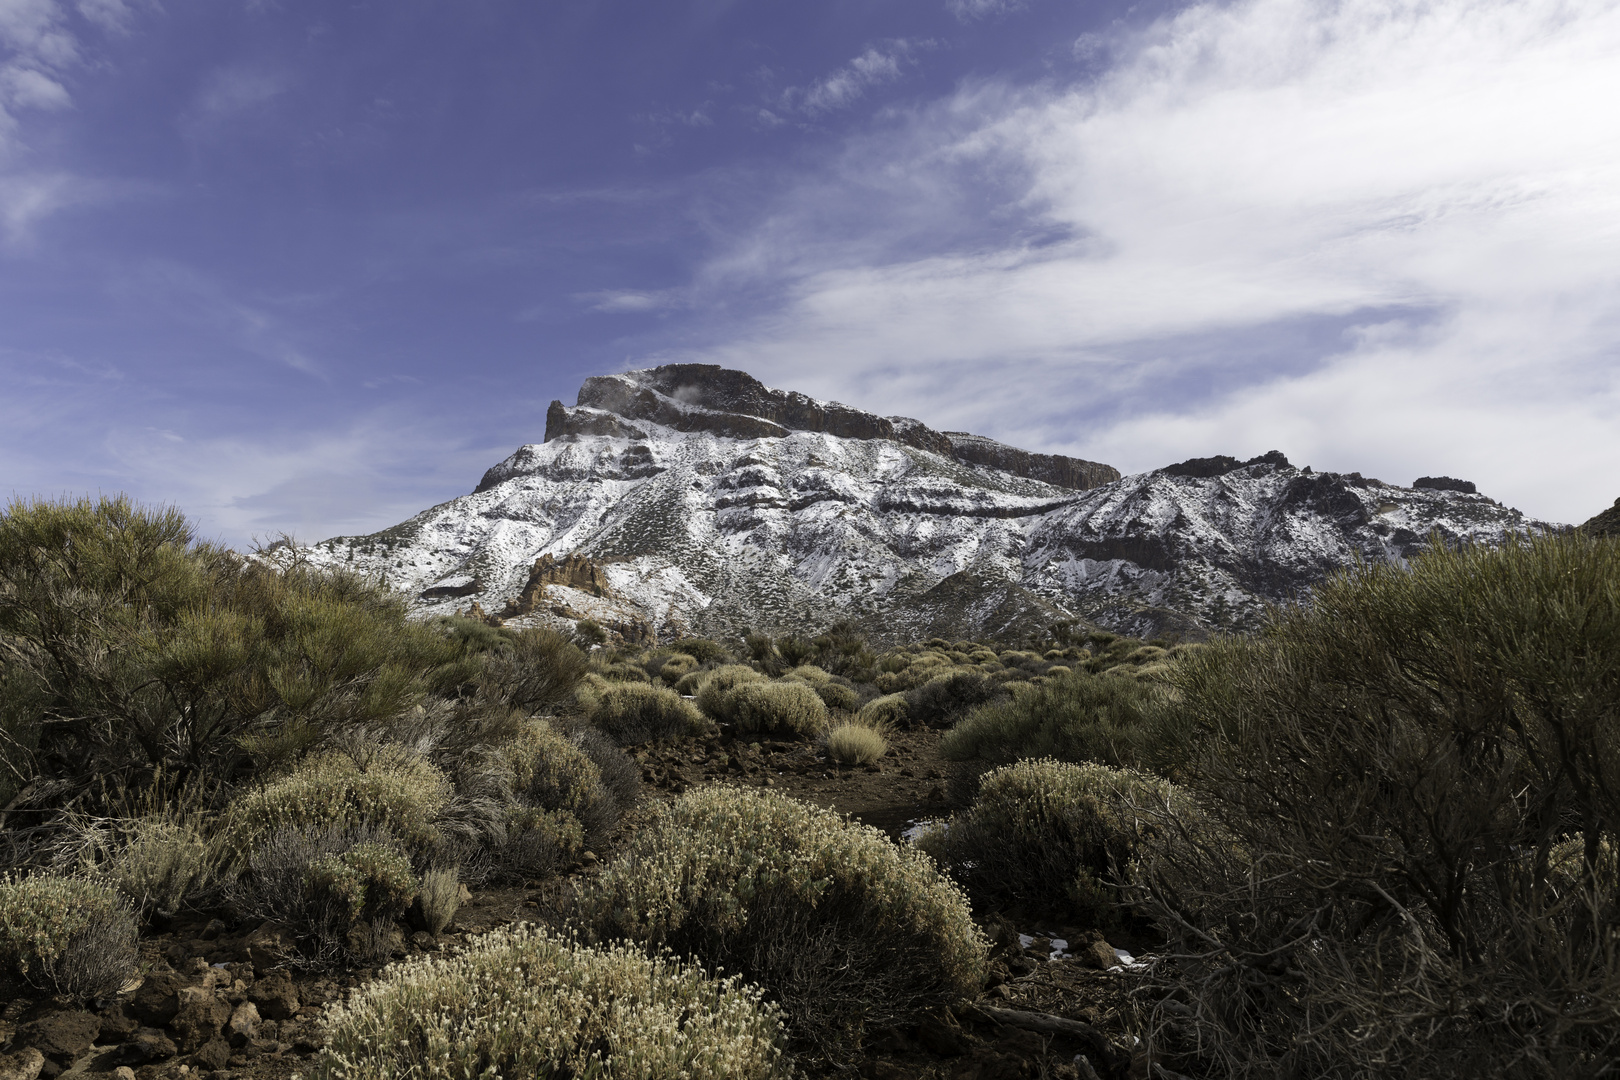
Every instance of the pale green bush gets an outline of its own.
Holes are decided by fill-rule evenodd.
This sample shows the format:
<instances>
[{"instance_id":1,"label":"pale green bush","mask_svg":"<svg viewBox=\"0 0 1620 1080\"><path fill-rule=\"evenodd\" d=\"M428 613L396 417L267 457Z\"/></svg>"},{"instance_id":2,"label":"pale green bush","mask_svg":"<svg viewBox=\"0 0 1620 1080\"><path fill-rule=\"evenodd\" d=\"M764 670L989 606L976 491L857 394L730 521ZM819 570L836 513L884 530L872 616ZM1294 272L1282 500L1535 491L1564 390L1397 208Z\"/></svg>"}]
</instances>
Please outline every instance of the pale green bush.
<instances>
[{"instance_id":1,"label":"pale green bush","mask_svg":"<svg viewBox=\"0 0 1620 1080\"><path fill-rule=\"evenodd\" d=\"M671 1080L676 1077L763 1080L790 1076L777 1011L735 977L718 980L667 956L649 957L626 945L594 950L530 927L488 933L456 956L401 963L326 1013L327 1045L313 1067L317 1080L393 1080L404 1077L596 1077L602 1080Z\"/></svg>"},{"instance_id":2,"label":"pale green bush","mask_svg":"<svg viewBox=\"0 0 1620 1080\"><path fill-rule=\"evenodd\" d=\"M740 972L778 998L798 1035L822 1043L857 1037L866 1024L914 1022L920 1015L978 993L984 975L987 948L961 892L919 851L895 845L877 830L780 795L706 786L664 806L579 900L581 919L603 938L625 937L695 956L709 968Z\"/></svg>"},{"instance_id":3,"label":"pale green bush","mask_svg":"<svg viewBox=\"0 0 1620 1080\"><path fill-rule=\"evenodd\" d=\"M824 730L828 721L828 713L825 703L813 688L803 683L784 681L774 682L759 681L740 683L727 692L720 705L721 714L741 733L816 735Z\"/></svg>"},{"instance_id":4,"label":"pale green bush","mask_svg":"<svg viewBox=\"0 0 1620 1080\"><path fill-rule=\"evenodd\" d=\"M857 715L857 721L864 726L883 734L906 728L909 724L905 694L894 693L882 696L875 699L863 706Z\"/></svg>"},{"instance_id":5,"label":"pale green bush","mask_svg":"<svg viewBox=\"0 0 1620 1080\"><path fill-rule=\"evenodd\" d=\"M734 687L742 683L764 680L765 676L751 667L740 664L727 664L706 672L696 691L697 703L702 711L712 718L729 722L729 716L723 714L726 697Z\"/></svg>"},{"instance_id":6,"label":"pale green bush","mask_svg":"<svg viewBox=\"0 0 1620 1080\"><path fill-rule=\"evenodd\" d=\"M449 869L430 869L423 875L417 896L416 903L428 931L435 935L441 934L451 924L460 905L461 884L456 871Z\"/></svg>"},{"instance_id":7,"label":"pale green bush","mask_svg":"<svg viewBox=\"0 0 1620 1080\"><path fill-rule=\"evenodd\" d=\"M642 683L625 682L611 685L601 690L588 714L593 725L622 745L667 740L702 732L707 726L703 713L674 690Z\"/></svg>"},{"instance_id":8,"label":"pale green bush","mask_svg":"<svg viewBox=\"0 0 1620 1080\"><path fill-rule=\"evenodd\" d=\"M269 837L279 831L372 827L389 831L414 857L427 858L439 849L443 838L433 821L449 802L454 791L448 778L428 761L397 748L384 747L364 768L347 754L331 752L306 759L290 774L256 788L237 798L226 811L224 830L225 841L243 858Z\"/></svg>"},{"instance_id":9,"label":"pale green bush","mask_svg":"<svg viewBox=\"0 0 1620 1080\"><path fill-rule=\"evenodd\" d=\"M409 859L396 849L382 843L362 843L344 852L325 855L312 862L307 872L309 887L317 902L331 902L345 921L351 925L367 921L375 923L391 923L401 916L417 895L417 884Z\"/></svg>"},{"instance_id":10,"label":"pale green bush","mask_svg":"<svg viewBox=\"0 0 1620 1080\"><path fill-rule=\"evenodd\" d=\"M109 886L86 878L43 875L0 878L0 989L23 987L85 1000L117 992L136 973L139 930L130 902Z\"/></svg>"},{"instance_id":11,"label":"pale green bush","mask_svg":"<svg viewBox=\"0 0 1620 1080\"><path fill-rule=\"evenodd\" d=\"M857 723L843 723L831 729L826 736L826 747L829 757L842 764L871 764L881 758L888 750L888 744L882 733Z\"/></svg>"},{"instance_id":12,"label":"pale green bush","mask_svg":"<svg viewBox=\"0 0 1620 1080\"><path fill-rule=\"evenodd\" d=\"M976 895L1000 902L1066 907L1098 926L1116 922L1119 895L1107 882L1121 879L1140 845L1158 830L1143 814L1167 806L1176 795L1168 780L1094 764L1072 764L1047 759L1023 761L991 771L982 778L978 795L968 811L922 835L917 840Z\"/></svg>"},{"instance_id":13,"label":"pale green bush","mask_svg":"<svg viewBox=\"0 0 1620 1080\"><path fill-rule=\"evenodd\" d=\"M181 810L134 817L71 820L58 842L52 869L66 874L91 876L113 886L126 896L144 916L156 911L174 913L193 895L216 884L230 857L216 831L209 828L202 815Z\"/></svg>"}]
</instances>

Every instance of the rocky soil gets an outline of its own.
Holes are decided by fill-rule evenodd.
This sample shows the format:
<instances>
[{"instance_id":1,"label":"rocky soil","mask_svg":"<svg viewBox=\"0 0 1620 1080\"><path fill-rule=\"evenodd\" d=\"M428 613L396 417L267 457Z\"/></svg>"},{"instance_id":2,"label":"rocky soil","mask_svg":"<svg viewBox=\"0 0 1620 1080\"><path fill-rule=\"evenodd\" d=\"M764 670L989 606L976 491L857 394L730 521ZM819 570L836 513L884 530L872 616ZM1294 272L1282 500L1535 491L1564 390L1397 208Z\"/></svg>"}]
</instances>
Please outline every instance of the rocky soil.
<instances>
[{"instance_id":1,"label":"rocky soil","mask_svg":"<svg viewBox=\"0 0 1620 1080\"><path fill-rule=\"evenodd\" d=\"M284 1080L306 1070L323 1043L321 1010L373 976L369 970L307 971L290 962L289 939L274 925L231 925L228 912L201 913L155 928L142 942L142 982L121 995L83 1007L52 999L15 999L0 1009L0 1080L113 1075L130 1080ZM976 914L997 946L990 982L980 1000L912 1027L875 1030L857 1054L842 1062L800 1059L810 1076L857 1076L882 1080L993 1080L1127 1076L1133 1066L1119 1016L1133 977L1115 949L1141 956L1153 943L1115 933L1111 939L1046 912L984 910ZM938 732L899 733L879 765L847 767L831 764L807 741L690 740L638 752L648 798L617 834L622 838L658 799L671 798L698 784L727 783L768 787L851 815L900 839L914 823L949 814L953 766L937 757ZM601 852L589 852L566 877L515 888L470 889L453 925L437 938L421 930L397 942L396 960L456 947L472 937L517 921L557 922L566 918L573 887L611 858L615 842Z\"/></svg>"}]
</instances>

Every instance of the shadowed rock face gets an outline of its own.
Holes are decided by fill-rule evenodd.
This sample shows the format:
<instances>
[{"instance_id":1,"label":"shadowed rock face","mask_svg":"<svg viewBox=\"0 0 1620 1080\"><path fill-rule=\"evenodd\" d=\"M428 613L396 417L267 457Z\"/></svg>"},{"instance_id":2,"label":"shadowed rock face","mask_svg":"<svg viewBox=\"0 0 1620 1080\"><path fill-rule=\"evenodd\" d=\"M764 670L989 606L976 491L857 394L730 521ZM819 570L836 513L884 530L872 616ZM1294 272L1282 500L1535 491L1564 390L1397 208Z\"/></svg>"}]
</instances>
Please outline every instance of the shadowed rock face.
<instances>
[{"instance_id":1,"label":"shadowed rock face","mask_svg":"<svg viewBox=\"0 0 1620 1080\"><path fill-rule=\"evenodd\" d=\"M1616 499L1613 505L1587 521L1579 528L1592 535L1599 536L1620 537L1620 499Z\"/></svg>"},{"instance_id":2,"label":"shadowed rock face","mask_svg":"<svg viewBox=\"0 0 1620 1080\"><path fill-rule=\"evenodd\" d=\"M880 416L834 402L819 401L800 393L769 388L748 374L714 365L678 364L585 380L573 409L554 401L548 411L546 441L571 436L608 435L630 438L646 437L631 421L646 421L684 432L704 432L737 439L785 436L791 432L817 432L850 439L884 439L968 463L1074 490L1087 490L1121 478L1113 466L1057 455L1034 453L964 432L939 433L910 418Z\"/></svg>"}]
</instances>

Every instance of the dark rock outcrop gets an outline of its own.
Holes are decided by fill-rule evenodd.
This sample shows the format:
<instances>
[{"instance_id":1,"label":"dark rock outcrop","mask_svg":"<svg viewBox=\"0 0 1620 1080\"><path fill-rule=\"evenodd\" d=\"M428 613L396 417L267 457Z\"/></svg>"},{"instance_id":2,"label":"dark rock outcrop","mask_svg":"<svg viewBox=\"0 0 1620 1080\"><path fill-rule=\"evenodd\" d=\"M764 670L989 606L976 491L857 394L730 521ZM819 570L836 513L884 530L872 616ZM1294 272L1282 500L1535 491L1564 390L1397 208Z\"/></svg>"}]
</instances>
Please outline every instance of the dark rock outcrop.
<instances>
[{"instance_id":1,"label":"dark rock outcrop","mask_svg":"<svg viewBox=\"0 0 1620 1080\"><path fill-rule=\"evenodd\" d=\"M1283 468L1291 467L1291 463L1282 452L1274 450L1244 461L1225 455L1190 459L1157 470L1164 475L1200 478L1211 478L1227 474L1240 468L1260 464Z\"/></svg>"},{"instance_id":2,"label":"dark rock outcrop","mask_svg":"<svg viewBox=\"0 0 1620 1080\"><path fill-rule=\"evenodd\" d=\"M1616 499L1615 503L1609 508L1596 515L1579 527L1585 533L1595 536L1620 537L1620 499Z\"/></svg>"},{"instance_id":3,"label":"dark rock outcrop","mask_svg":"<svg viewBox=\"0 0 1620 1080\"><path fill-rule=\"evenodd\" d=\"M1455 491L1470 494L1477 493L1476 485L1472 482L1444 476L1436 477L1420 477L1413 482L1413 488L1446 491Z\"/></svg>"},{"instance_id":4,"label":"dark rock outcrop","mask_svg":"<svg viewBox=\"0 0 1620 1080\"><path fill-rule=\"evenodd\" d=\"M676 364L614 376L587 378L572 409L554 400L547 413L546 441L573 436L605 435L638 440L647 436L630 421L645 421L686 432L704 432L737 439L780 437L794 431L819 432L850 439L886 439L960 461L1075 490L1087 490L1119 479L1120 473L1112 466L1059 455L1034 453L964 432L939 433L911 418L879 416L835 402L823 402L800 393L769 388L748 374L714 365ZM515 474L512 459L487 472L476 491L482 491Z\"/></svg>"}]
</instances>

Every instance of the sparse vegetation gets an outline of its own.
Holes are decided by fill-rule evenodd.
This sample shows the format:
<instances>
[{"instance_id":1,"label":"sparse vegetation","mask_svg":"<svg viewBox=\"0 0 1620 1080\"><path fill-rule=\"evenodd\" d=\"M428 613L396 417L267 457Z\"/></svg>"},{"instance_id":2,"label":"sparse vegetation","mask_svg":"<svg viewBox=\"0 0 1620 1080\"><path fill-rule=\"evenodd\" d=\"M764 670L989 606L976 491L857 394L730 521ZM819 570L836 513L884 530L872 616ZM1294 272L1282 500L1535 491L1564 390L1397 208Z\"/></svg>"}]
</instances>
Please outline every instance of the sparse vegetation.
<instances>
[{"instance_id":1,"label":"sparse vegetation","mask_svg":"<svg viewBox=\"0 0 1620 1080\"><path fill-rule=\"evenodd\" d=\"M877 831L781 796L711 786L667 804L580 900L582 915L600 938L625 937L697 957L711 970L739 971L779 1000L796 1035L822 1044L857 1038L866 1025L905 1021L977 992L984 976L986 945L963 898L922 853L896 846Z\"/></svg>"},{"instance_id":2,"label":"sparse vegetation","mask_svg":"<svg viewBox=\"0 0 1620 1080\"><path fill-rule=\"evenodd\" d=\"M0 878L0 987L13 996L27 988L83 1001L119 991L136 972L139 929L131 904L111 887L84 878L37 874Z\"/></svg>"},{"instance_id":3,"label":"sparse vegetation","mask_svg":"<svg viewBox=\"0 0 1620 1080\"><path fill-rule=\"evenodd\" d=\"M327 1014L329 1040L312 1074L322 1080L375 1080L412 1075L541 1077L590 1076L611 1080L654 1080L682 1076L767 1080L790 1075L776 1012L736 978L712 979L698 969L665 956L649 957L624 945L595 950L532 927L487 934L461 954L445 959L425 958L396 967Z\"/></svg>"},{"instance_id":4,"label":"sparse vegetation","mask_svg":"<svg viewBox=\"0 0 1620 1080\"><path fill-rule=\"evenodd\" d=\"M888 743L880 732L859 723L843 723L833 728L827 733L826 748L829 758L842 764L871 764L881 758L888 750Z\"/></svg>"}]
</instances>

